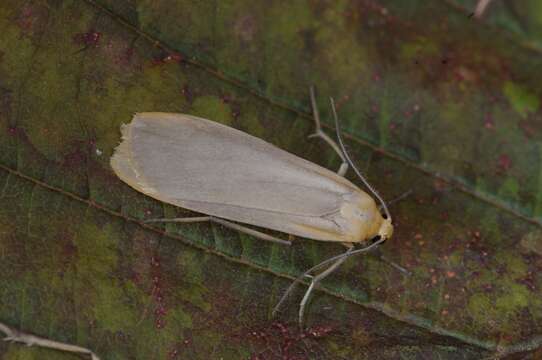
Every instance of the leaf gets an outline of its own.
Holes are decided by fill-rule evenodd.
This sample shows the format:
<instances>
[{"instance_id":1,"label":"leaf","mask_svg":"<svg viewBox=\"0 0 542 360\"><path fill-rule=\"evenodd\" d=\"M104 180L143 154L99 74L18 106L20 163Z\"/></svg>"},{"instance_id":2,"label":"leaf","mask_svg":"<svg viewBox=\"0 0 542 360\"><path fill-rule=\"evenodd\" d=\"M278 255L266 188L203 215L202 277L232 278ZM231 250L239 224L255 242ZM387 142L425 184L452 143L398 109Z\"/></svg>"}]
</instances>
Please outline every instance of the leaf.
<instances>
[{"instance_id":1,"label":"leaf","mask_svg":"<svg viewBox=\"0 0 542 360\"><path fill-rule=\"evenodd\" d=\"M502 355L539 349L542 318L540 236L542 193L540 189L540 82L536 55L442 3L425 4L357 1L280 3L157 1L48 1L20 2L9 0L0 3L0 281L0 321L26 331L90 348L106 359L145 358L396 358L400 356L444 358L480 358L495 352ZM386 256L414 272L407 278L372 256L354 258L324 282L307 309L307 333L298 332L295 322L301 291L296 292L279 319L268 318L272 308L293 277L321 260L343 251L340 246L298 238L292 248L271 245L210 224L147 226L143 219L191 214L144 197L120 181L109 168L109 159L120 138L119 127L138 111L172 111L201 115L251 133L300 156L335 170L340 163L331 149L319 141L305 139L314 127L308 111L308 85L317 84L322 115L328 117L327 96L336 98L350 153L387 200L413 189L413 195L391 206L397 233L382 249ZM0 343L2 358L75 358L55 352Z\"/></svg>"}]
</instances>

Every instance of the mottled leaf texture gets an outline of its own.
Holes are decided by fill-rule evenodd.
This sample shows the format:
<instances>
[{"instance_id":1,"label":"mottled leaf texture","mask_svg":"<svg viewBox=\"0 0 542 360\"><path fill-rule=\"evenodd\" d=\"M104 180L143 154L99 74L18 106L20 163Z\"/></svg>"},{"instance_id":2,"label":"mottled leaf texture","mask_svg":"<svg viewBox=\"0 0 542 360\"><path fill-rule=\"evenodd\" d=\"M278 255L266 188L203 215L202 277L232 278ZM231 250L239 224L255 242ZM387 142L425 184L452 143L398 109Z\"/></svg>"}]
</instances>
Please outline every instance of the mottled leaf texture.
<instances>
[{"instance_id":1,"label":"mottled leaf texture","mask_svg":"<svg viewBox=\"0 0 542 360\"><path fill-rule=\"evenodd\" d=\"M105 359L478 359L485 358L534 359L542 357L542 115L540 1L492 1L482 16L470 16L478 1L299 0L293 1L52 0L0 1L0 322L32 334L89 348ZM350 259L338 272L324 281L307 308L306 331L298 331L295 321L303 286L295 292L277 318L270 318L272 308L293 277L322 260L345 250L337 244L297 239L291 248L264 242L213 224L144 224L143 219L196 215L158 202L131 189L114 175L108 162L120 139L119 125L129 122L134 112L153 111L190 113L238 128L321 165L335 170L341 161L320 139L306 139L314 127L310 116L308 86L315 84L324 123L331 124L328 97L335 96L350 155L387 200L412 189L412 195L391 205L397 232L383 247L382 254L413 272L409 278L370 255ZM78 359L83 357L0 341L0 359Z\"/></svg>"}]
</instances>

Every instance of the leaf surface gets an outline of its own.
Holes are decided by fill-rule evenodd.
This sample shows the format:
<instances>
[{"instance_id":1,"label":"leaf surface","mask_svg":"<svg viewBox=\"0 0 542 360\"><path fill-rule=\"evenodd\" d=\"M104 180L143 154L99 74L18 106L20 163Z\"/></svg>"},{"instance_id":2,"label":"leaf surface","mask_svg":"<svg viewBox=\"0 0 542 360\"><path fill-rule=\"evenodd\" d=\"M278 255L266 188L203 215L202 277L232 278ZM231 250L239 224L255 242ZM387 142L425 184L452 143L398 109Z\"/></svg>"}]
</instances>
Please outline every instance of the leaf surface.
<instances>
[{"instance_id":1,"label":"leaf surface","mask_svg":"<svg viewBox=\"0 0 542 360\"><path fill-rule=\"evenodd\" d=\"M46 337L89 347L106 359L223 358L411 358L477 359L487 355L537 351L542 340L541 251L542 184L540 177L540 55L494 29L468 18L468 14L446 3L348 1L328 2L299 1L288 3L153 1L6 1L0 7L0 322ZM314 130L309 110L308 85L317 85L322 116L328 120L327 96L335 96L351 155L386 200L412 189L414 194L390 206L397 232L382 250L387 257L413 271L408 278L371 256L353 258L323 283L307 310L307 333L298 333L295 322L301 291L296 292L278 319L270 319L270 311L292 278L319 261L343 251L340 246L298 238L291 249L266 243L211 224L147 226L143 219L194 214L162 204L132 190L113 174L108 161L120 139L119 127L139 111L185 112L231 125L326 167L338 169L338 157L322 142L305 138ZM59 359L56 352L0 343L2 359Z\"/></svg>"}]
</instances>

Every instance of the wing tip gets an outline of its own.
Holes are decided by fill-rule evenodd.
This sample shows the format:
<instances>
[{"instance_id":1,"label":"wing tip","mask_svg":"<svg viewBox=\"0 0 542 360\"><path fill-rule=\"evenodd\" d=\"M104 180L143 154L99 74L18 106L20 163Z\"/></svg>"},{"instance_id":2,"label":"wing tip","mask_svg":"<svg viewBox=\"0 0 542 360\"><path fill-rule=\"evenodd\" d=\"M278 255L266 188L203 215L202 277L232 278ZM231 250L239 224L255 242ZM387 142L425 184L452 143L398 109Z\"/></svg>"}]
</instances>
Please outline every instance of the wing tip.
<instances>
[{"instance_id":1,"label":"wing tip","mask_svg":"<svg viewBox=\"0 0 542 360\"><path fill-rule=\"evenodd\" d=\"M115 147L112 157L110 159L110 165L117 176L121 179L125 181L126 178L135 178L135 172L132 168L131 153L131 129L134 123L133 120L137 117L137 112L134 116L131 123L125 123L120 126L121 134L121 140L119 144Z\"/></svg>"},{"instance_id":2,"label":"wing tip","mask_svg":"<svg viewBox=\"0 0 542 360\"><path fill-rule=\"evenodd\" d=\"M149 185L144 177L140 173L134 160L132 148L133 135L132 132L138 123L134 122L139 114L148 114L146 113L136 113L130 123L122 124L120 128L121 130L121 143L114 149L114 153L110 159L110 165L117 177L138 191L150 196L156 195L157 193L156 189Z\"/></svg>"}]
</instances>

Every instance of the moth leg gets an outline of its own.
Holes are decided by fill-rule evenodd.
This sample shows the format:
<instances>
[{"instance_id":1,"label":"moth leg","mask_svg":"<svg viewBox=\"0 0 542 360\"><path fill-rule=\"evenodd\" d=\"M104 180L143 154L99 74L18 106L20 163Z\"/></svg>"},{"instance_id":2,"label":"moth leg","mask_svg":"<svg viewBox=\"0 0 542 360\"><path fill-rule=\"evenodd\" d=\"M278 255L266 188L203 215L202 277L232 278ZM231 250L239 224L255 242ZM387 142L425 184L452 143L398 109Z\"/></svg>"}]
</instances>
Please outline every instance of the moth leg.
<instances>
[{"instance_id":1,"label":"moth leg","mask_svg":"<svg viewBox=\"0 0 542 360\"><path fill-rule=\"evenodd\" d=\"M321 268L331 261L328 259L318 264L306 271L301 275L294 280L283 294L278 302L272 311L272 315L275 316L280 309L283 304L299 282L300 282L305 278L311 279L311 283L316 276L311 275L312 272L317 270ZM348 251L338 256L345 259L349 256L343 256L349 254L349 252L353 250L352 244L346 243L342 244L348 247ZM335 263L333 261L330 267ZM309 290L312 291L312 289Z\"/></svg>"},{"instance_id":2,"label":"moth leg","mask_svg":"<svg viewBox=\"0 0 542 360\"><path fill-rule=\"evenodd\" d=\"M321 125L319 114L316 103L314 91L314 87L312 85L310 88L310 92L312 111L314 117L315 123L315 132L308 137L310 138L319 137L329 144L333 149L340 157L342 161L342 164L337 172L340 176L344 176L348 169L348 164L344 155L339 147L333 139L331 138L322 130Z\"/></svg>"},{"instance_id":3,"label":"moth leg","mask_svg":"<svg viewBox=\"0 0 542 360\"><path fill-rule=\"evenodd\" d=\"M199 217L174 218L164 219L150 219L145 221L145 223L158 222L174 222L183 223L200 222L207 221L217 223L234 230L253 236L262 240L273 242L285 245L291 245L290 241L281 239L264 233L229 221L219 218L211 216L203 216Z\"/></svg>"},{"instance_id":4,"label":"moth leg","mask_svg":"<svg viewBox=\"0 0 542 360\"><path fill-rule=\"evenodd\" d=\"M400 272L404 275L409 276L413 275L410 271L391 260L389 259L384 255L382 253L380 249L377 249L374 254L377 258L395 269Z\"/></svg>"},{"instance_id":5,"label":"moth leg","mask_svg":"<svg viewBox=\"0 0 542 360\"><path fill-rule=\"evenodd\" d=\"M300 328L303 326L303 319L305 307L308 301L313 290L318 283L325 278L335 271L338 267L348 259L348 255L340 258L334 262L325 270L317 275L311 278L311 282L300 304L298 318ZM345 253L346 254L350 253L354 248L351 244L345 245L350 247Z\"/></svg>"},{"instance_id":6,"label":"moth leg","mask_svg":"<svg viewBox=\"0 0 542 360\"><path fill-rule=\"evenodd\" d=\"M21 343L27 346L36 346L60 351L67 352L89 355L92 360L100 360L98 356L92 351L86 348L62 342L51 340L16 330L0 322L0 331L6 335L3 339L4 341Z\"/></svg>"},{"instance_id":7,"label":"moth leg","mask_svg":"<svg viewBox=\"0 0 542 360\"><path fill-rule=\"evenodd\" d=\"M211 217L210 221L220 224L224 226L255 237L263 240L277 243L285 245L291 245L291 242L286 240L281 239L264 233L232 222L219 218Z\"/></svg>"},{"instance_id":8,"label":"moth leg","mask_svg":"<svg viewBox=\"0 0 542 360\"><path fill-rule=\"evenodd\" d=\"M198 222L211 221L211 217L209 216L203 216L199 217L195 217L177 218L168 218L150 219L143 221L144 223L163 222L170 222L187 223Z\"/></svg>"}]
</instances>

